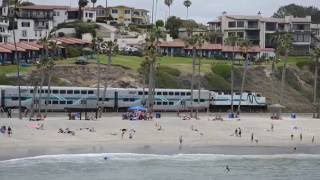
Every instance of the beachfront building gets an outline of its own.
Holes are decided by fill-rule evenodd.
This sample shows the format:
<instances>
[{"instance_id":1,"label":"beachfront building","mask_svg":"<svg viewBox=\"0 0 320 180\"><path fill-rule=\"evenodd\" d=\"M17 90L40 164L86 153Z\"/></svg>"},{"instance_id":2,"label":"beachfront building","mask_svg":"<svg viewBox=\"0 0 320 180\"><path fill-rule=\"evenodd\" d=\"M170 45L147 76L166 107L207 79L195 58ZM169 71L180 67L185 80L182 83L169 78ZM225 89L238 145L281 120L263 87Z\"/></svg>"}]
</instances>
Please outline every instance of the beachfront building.
<instances>
[{"instance_id":1,"label":"beachfront building","mask_svg":"<svg viewBox=\"0 0 320 180\"><path fill-rule=\"evenodd\" d=\"M304 18L299 18L291 16L287 16L284 18L276 18L262 17L261 15L253 16L231 15L224 14L216 20L211 22L208 22L210 31L215 31L223 33L223 41L230 36L236 36L240 38L249 40L254 46L258 46L263 49L266 48L275 48L275 46L272 42L272 38L275 33L280 32L292 32L294 40L293 45L294 50L290 52L294 55L306 55L310 53L311 39L311 28L312 24L310 15Z\"/></svg>"},{"instance_id":2,"label":"beachfront building","mask_svg":"<svg viewBox=\"0 0 320 180\"><path fill-rule=\"evenodd\" d=\"M0 42L14 42L13 33L13 29L15 30L16 38L16 42L23 41L37 41L47 36L53 29L55 27L62 23L75 21L79 19L79 12L78 8L71 8L68 6L39 5L22 6L17 13L17 17L15 22L9 22L9 17L13 17L15 13L13 7L8 7L7 3L3 3L1 7L0 26ZM84 8L82 12L82 20L86 22L96 22L96 13L94 9L88 8Z\"/></svg>"},{"instance_id":3,"label":"beachfront building","mask_svg":"<svg viewBox=\"0 0 320 180\"><path fill-rule=\"evenodd\" d=\"M142 25L149 24L149 14L148 16L149 11L142 9L136 9L132 7L122 6L116 6L112 7L108 7L107 10L109 14L113 19L113 21L119 24L129 25L130 24Z\"/></svg>"},{"instance_id":4,"label":"beachfront building","mask_svg":"<svg viewBox=\"0 0 320 180\"><path fill-rule=\"evenodd\" d=\"M241 59L243 59L243 51L239 46L235 47L219 44L214 44L207 42L206 42L200 47L196 47L196 52L198 56L209 58L214 58L221 59L219 58L227 59L231 59L234 51L236 58ZM192 56L193 47L192 47L180 39L173 39L175 40L166 41L162 41L159 45L159 53L160 53L165 56ZM274 49L272 48L261 48L258 46L252 46L248 51L249 55L251 59L256 60L262 58L268 59L274 57Z\"/></svg>"}]
</instances>

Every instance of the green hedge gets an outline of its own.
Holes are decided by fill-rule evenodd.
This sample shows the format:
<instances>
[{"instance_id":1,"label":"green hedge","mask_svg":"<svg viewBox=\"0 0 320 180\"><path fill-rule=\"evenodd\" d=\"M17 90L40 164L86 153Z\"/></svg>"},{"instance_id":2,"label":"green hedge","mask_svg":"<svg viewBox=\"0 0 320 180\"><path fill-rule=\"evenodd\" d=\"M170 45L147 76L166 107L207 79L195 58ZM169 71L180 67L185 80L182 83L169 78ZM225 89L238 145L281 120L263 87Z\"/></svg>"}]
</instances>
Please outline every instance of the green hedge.
<instances>
[{"instance_id":1,"label":"green hedge","mask_svg":"<svg viewBox=\"0 0 320 180\"><path fill-rule=\"evenodd\" d=\"M222 77L226 80L230 79L231 75L231 65L225 64L216 64L212 66L212 71L213 73L218 75Z\"/></svg>"},{"instance_id":2,"label":"green hedge","mask_svg":"<svg viewBox=\"0 0 320 180\"><path fill-rule=\"evenodd\" d=\"M67 54L67 58L71 58L78 57L82 55L82 48L71 47L67 47L66 50Z\"/></svg>"}]
</instances>

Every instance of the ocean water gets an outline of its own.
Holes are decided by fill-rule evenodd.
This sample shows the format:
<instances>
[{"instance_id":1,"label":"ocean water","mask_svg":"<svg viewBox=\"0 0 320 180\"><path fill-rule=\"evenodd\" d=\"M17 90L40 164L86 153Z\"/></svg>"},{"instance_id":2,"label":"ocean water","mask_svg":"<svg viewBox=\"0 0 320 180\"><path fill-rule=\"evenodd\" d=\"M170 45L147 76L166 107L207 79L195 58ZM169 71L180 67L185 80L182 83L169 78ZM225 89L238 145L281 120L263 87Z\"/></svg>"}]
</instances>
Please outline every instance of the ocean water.
<instances>
[{"instance_id":1,"label":"ocean water","mask_svg":"<svg viewBox=\"0 0 320 180\"><path fill-rule=\"evenodd\" d=\"M284 180L288 179L293 180L320 180L320 155L245 155L241 156L237 155L189 154L167 155L120 154L82 154L80 155L63 155L43 156L28 158L0 161L0 179L3 180L109 180L200 180L218 180L223 179L248 180L252 179L265 180ZM226 172L226 165L230 166L230 172ZM106 161L104 157L108 158Z\"/></svg>"}]
</instances>

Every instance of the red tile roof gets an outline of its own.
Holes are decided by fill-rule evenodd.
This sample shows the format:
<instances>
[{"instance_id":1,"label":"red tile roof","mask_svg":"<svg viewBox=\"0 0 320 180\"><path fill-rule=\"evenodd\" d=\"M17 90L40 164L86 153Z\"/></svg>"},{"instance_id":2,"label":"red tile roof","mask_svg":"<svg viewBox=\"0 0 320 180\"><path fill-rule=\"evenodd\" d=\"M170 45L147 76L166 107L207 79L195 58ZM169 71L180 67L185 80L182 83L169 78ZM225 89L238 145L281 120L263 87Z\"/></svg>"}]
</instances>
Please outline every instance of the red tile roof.
<instances>
[{"instance_id":1,"label":"red tile roof","mask_svg":"<svg viewBox=\"0 0 320 180\"><path fill-rule=\"evenodd\" d=\"M12 51L4 48L0 47L0 53L12 53Z\"/></svg>"},{"instance_id":2,"label":"red tile roof","mask_svg":"<svg viewBox=\"0 0 320 180\"><path fill-rule=\"evenodd\" d=\"M36 10L49 10L60 9L65 10L69 9L69 6L59 6L53 5L55 6L51 5L32 5L28 6L24 6L20 7L21 9Z\"/></svg>"},{"instance_id":3,"label":"red tile roof","mask_svg":"<svg viewBox=\"0 0 320 180\"><path fill-rule=\"evenodd\" d=\"M223 52L234 52L232 51L237 52L242 52L245 50L241 49L241 47L237 46L236 47L230 46L223 46L222 49ZM249 48L248 52L252 53L255 52L259 52L261 51L260 47L256 46Z\"/></svg>"},{"instance_id":4,"label":"red tile roof","mask_svg":"<svg viewBox=\"0 0 320 180\"><path fill-rule=\"evenodd\" d=\"M21 43L27 44L34 47L41 49L43 49L43 45L39 44L35 42L23 42Z\"/></svg>"},{"instance_id":5,"label":"red tile roof","mask_svg":"<svg viewBox=\"0 0 320 180\"><path fill-rule=\"evenodd\" d=\"M17 46L27 50L36 51L40 50L41 49L34 46L21 42L20 42L16 44L18 45Z\"/></svg>"},{"instance_id":6,"label":"red tile roof","mask_svg":"<svg viewBox=\"0 0 320 180\"><path fill-rule=\"evenodd\" d=\"M186 46L185 42L179 39L176 39L172 41L164 41L160 43L159 47L180 47L182 48Z\"/></svg>"},{"instance_id":7,"label":"red tile roof","mask_svg":"<svg viewBox=\"0 0 320 180\"><path fill-rule=\"evenodd\" d=\"M7 49L11 51L16 51L14 44L8 43L0 43L0 47ZM17 46L17 51L21 52L25 52L26 50L22 48Z\"/></svg>"},{"instance_id":8,"label":"red tile roof","mask_svg":"<svg viewBox=\"0 0 320 180\"><path fill-rule=\"evenodd\" d=\"M197 49L208 50L222 50L222 45L220 44L216 44L204 43L201 47L201 49L198 45ZM193 47L189 46L188 45L185 49L191 50Z\"/></svg>"},{"instance_id":9,"label":"red tile roof","mask_svg":"<svg viewBox=\"0 0 320 180\"><path fill-rule=\"evenodd\" d=\"M68 40L69 39L63 38L57 38L56 40L64 44L71 45L73 45L78 44L76 42Z\"/></svg>"}]
</instances>

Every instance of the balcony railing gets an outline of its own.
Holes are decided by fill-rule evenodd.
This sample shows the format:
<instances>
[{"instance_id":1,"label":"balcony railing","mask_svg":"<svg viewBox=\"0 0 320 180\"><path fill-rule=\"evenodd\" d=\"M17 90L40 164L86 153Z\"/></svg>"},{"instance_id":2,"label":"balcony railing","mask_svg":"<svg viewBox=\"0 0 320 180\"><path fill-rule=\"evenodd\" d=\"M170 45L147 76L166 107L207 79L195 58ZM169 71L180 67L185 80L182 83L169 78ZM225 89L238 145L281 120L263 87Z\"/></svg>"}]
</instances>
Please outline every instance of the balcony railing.
<instances>
[{"instance_id":1,"label":"balcony railing","mask_svg":"<svg viewBox=\"0 0 320 180\"><path fill-rule=\"evenodd\" d=\"M26 13L22 13L18 16L21 18L25 18L38 19L53 19L53 15L51 14L32 14Z\"/></svg>"}]
</instances>

